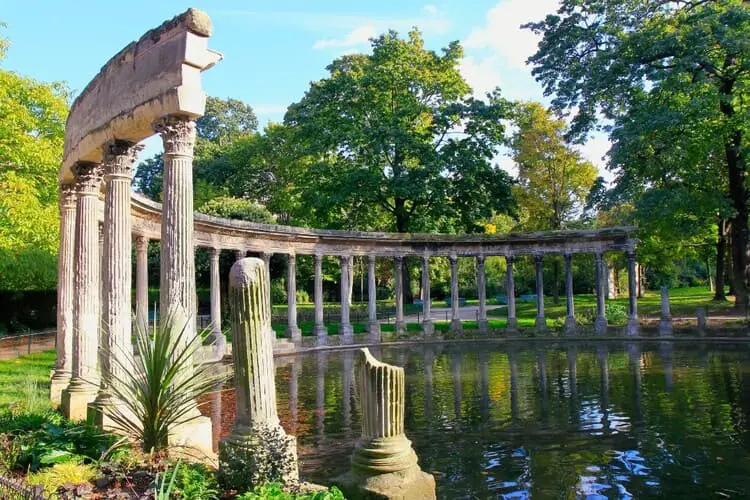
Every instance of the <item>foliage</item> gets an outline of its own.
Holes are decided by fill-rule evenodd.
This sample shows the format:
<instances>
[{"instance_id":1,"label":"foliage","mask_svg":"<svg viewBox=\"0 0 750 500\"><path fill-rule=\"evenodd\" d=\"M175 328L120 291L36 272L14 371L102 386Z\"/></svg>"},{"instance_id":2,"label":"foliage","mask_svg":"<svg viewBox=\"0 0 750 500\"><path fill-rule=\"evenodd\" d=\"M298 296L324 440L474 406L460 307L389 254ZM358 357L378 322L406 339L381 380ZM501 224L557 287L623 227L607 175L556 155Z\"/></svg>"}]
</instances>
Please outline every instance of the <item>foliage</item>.
<instances>
[{"instance_id":1,"label":"foliage","mask_svg":"<svg viewBox=\"0 0 750 500\"><path fill-rule=\"evenodd\" d=\"M41 485L47 495L52 495L61 488L69 484L74 485L89 483L95 479L97 474L95 468L89 464L83 464L71 462L59 463L51 467L35 473L30 473L27 477L27 483L33 485Z\"/></svg>"},{"instance_id":2,"label":"foliage","mask_svg":"<svg viewBox=\"0 0 750 500\"><path fill-rule=\"evenodd\" d=\"M170 491L172 495L168 495L164 498L183 498L187 500L210 500L219 498L219 487L216 479L215 472L209 469L205 465L194 463L183 463L178 461L172 470L167 469L164 473L158 477L156 483L158 491L162 491L168 484L168 488L164 491Z\"/></svg>"},{"instance_id":3,"label":"foliage","mask_svg":"<svg viewBox=\"0 0 750 500\"><path fill-rule=\"evenodd\" d=\"M514 194L525 215L523 229L528 230L557 230L564 229L572 219L581 215L586 198L596 179L597 171L591 163L582 159L579 153L566 144L564 137L566 127L564 122L551 116L540 103L531 102L518 104L514 116L514 122L518 128L511 139L511 147L513 158L519 169L519 184L514 187Z\"/></svg>"},{"instance_id":4,"label":"foliage","mask_svg":"<svg viewBox=\"0 0 750 500\"><path fill-rule=\"evenodd\" d=\"M20 458L22 451L20 442L12 435L7 433L0 433L0 474L7 475L15 468Z\"/></svg>"},{"instance_id":5,"label":"foliage","mask_svg":"<svg viewBox=\"0 0 750 500\"><path fill-rule=\"evenodd\" d=\"M17 468L36 470L56 464L68 462L90 462L100 459L109 448L115 444L116 439L113 435L107 434L96 428L84 425L74 425L66 422L61 425L43 424L40 429L17 434L16 439L20 442L21 453L16 464Z\"/></svg>"},{"instance_id":6,"label":"foliage","mask_svg":"<svg viewBox=\"0 0 750 500\"><path fill-rule=\"evenodd\" d=\"M62 156L65 120L68 110L69 91L64 84L57 82L48 85L0 68L0 289L41 290L54 288L56 281L56 255L58 242L57 175ZM0 37L0 64L10 43Z\"/></svg>"},{"instance_id":7,"label":"foliage","mask_svg":"<svg viewBox=\"0 0 750 500\"><path fill-rule=\"evenodd\" d=\"M220 146L227 145L237 138L255 131L258 125L258 120L251 106L236 99L222 99L209 96L206 100L205 113L196 120L196 127L197 137L203 141L209 141Z\"/></svg>"},{"instance_id":8,"label":"foliage","mask_svg":"<svg viewBox=\"0 0 750 500\"><path fill-rule=\"evenodd\" d=\"M656 0L564 0L557 13L527 27L544 36L538 50L529 60L535 67L533 72L542 83L558 109L575 110L570 136L582 137L595 126L600 116L615 123L611 138L616 140L612 166L619 169L618 183L623 191L637 191L655 182L667 190L676 186L696 197L695 210L709 208L711 216L730 207L734 280L738 304L744 304L747 293L749 196L746 182L748 135L748 102L744 97L750 84L750 10L745 2L738 0L667 2ZM701 192L714 194L709 203L701 199ZM717 183L725 187L716 190Z\"/></svg>"},{"instance_id":9,"label":"foliage","mask_svg":"<svg viewBox=\"0 0 750 500\"><path fill-rule=\"evenodd\" d=\"M482 231L477 221L492 215L493 211L505 212L511 209L510 176L490 163L498 145L502 143L504 130L501 120L508 116L510 105L496 91L487 96L487 102L470 97L471 90L457 67L464 53L457 42L452 43L439 54L426 49L420 33L414 30L403 40L393 30L372 40L372 54L345 55L333 61L327 68L330 76L312 84L301 101L290 106L285 117L285 124L294 128L298 139L313 158L302 200L321 225L326 227L391 229L400 232L423 230L432 231Z\"/></svg>"},{"instance_id":10,"label":"foliage","mask_svg":"<svg viewBox=\"0 0 750 500\"><path fill-rule=\"evenodd\" d=\"M225 218L242 220L268 224L273 224L276 222L274 216L264 207L251 201L244 199L223 196L208 201L198 208L198 212L208 215Z\"/></svg>"},{"instance_id":11,"label":"foliage","mask_svg":"<svg viewBox=\"0 0 750 500\"><path fill-rule=\"evenodd\" d=\"M156 153L153 157L146 159L138 164L133 177L133 186L136 191L155 201L161 201L161 196L163 184L163 153Z\"/></svg>"},{"instance_id":12,"label":"foliage","mask_svg":"<svg viewBox=\"0 0 750 500\"><path fill-rule=\"evenodd\" d=\"M138 356L134 358L126 352L127 346L108 354L114 365L103 380L115 402L100 409L125 433L134 441L138 442L143 452L167 451L169 430L176 426L188 423L200 416L196 407L196 400L227 380L227 373L217 373L209 364L193 364L195 357L202 344L204 332L192 335L186 326L189 319L179 323L172 317L166 317L159 328L155 328L150 332L141 326L137 327L135 334ZM190 373L191 377L185 377L183 373Z\"/></svg>"},{"instance_id":13,"label":"foliage","mask_svg":"<svg viewBox=\"0 0 750 500\"><path fill-rule=\"evenodd\" d=\"M344 496L340 490L334 486L329 489L313 493L291 493L284 490L281 484L277 483L269 483L255 487L252 491L236 496L237 500L261 500L265 499L284 500L344 500Z\"/></svg>"}]
</instances>

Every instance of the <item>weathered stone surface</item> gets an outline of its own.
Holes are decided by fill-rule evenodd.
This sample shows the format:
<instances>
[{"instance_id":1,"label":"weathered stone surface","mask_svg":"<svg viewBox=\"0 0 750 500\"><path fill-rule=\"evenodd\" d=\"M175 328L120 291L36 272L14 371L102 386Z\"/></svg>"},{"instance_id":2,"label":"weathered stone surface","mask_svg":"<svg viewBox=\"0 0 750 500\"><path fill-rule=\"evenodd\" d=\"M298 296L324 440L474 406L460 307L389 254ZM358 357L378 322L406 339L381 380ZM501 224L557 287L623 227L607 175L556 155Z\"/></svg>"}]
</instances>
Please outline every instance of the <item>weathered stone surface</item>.
<instances>
[{"instance_id":1,"label":"weathered stone surface","mask_svg":"<svg viewBox=\"0 0 750 500\"><path fill-rule=\"evenodd\" d=\"M451 315L450 330L456 334L460 335L463 331L462 325L459 312L459 293L458 278L457 255L453 254L449 256L449 261L451 272L451 285L450 289L451 293Z\"/></svg>"},{"instance_id":2,"label":"weathered stone surface","mask_svg":"<svg viewBox=\"0 0 750 500\"><path fill-rule=\"evenodd\" d=\"M340 281L341 309L341 317L339 327L339 333L343 344L352 344L354 340L353 326L350 321L351 287L352 271L351 263L352 261L352 256L347 254L340 257L340 263L341 277Z\"/></svg>"},{"instance_id":3,"label":"weathered stone surface","mask_svg":"<svg viewBox=\"0 0 750 500\"><path fill-rule=\"evenodd\" d=\"M220 442L219 465L219 477L225 487L243 491L263 482L281 481L288 484L298 482L296 439L292 436L287 436L280 424L277 413L274 374L273 349L269 311L266 305L266 276L263 263L260 259L248 258L235 262L230 272L229 285L229 295L232 323L233 347L236 393L236 419L230 436Z\"/></svg>"},{"instance_id":4,"label":"weathered stone surface","mask_svg":"<svg viewBox=\"0 0 750 500\"><path fill-rule=\"evenodd\" d=\"M372 254L368 256L368 324L367 328L368 334L368 340L371 342L379 342L381 339L381 329L377 317L377 290L375 270L376 257Z\"/></svg>"},{"instance_id":5,"label":"weathered stone surface","mask_svg":"<svg viewBox=\"0 0 750 500\"><path fill-rule=\"evenodd\" d=\"M660 292L661 304L659 328L660 336L672 336L673 332L673 328L670 308L668 287L662 285Z\"/></svg>"},{"instance_id":6,"label":"weathered stone surface","mask_svg":"<svg viewBox=\"0 0 750 500\"><path fill-rule=\"evenodd\" d=\"M435 499L435 482L432 476L421 471L416 454L404 433L405 385L403 368L389 365L376 360L366 348L359 350L359 365L357 369L357 378L362 414L362 435L351 458L351 471L335 480L347 498L398 499Z\"/></svg>"},{"instance_id":7,"label":"weathered stone surface","mask_svg":"<svg viewBox=\"0 0 750 500\"><path fill-rule=\"evenodd\" d=\"M536 285L536 298L537 312L535 322L535 329L538 331L545 331L547 327L544 308L544 298L543 275L543 255L538 253L535 257Z\"/></svg>"}]
</instances>

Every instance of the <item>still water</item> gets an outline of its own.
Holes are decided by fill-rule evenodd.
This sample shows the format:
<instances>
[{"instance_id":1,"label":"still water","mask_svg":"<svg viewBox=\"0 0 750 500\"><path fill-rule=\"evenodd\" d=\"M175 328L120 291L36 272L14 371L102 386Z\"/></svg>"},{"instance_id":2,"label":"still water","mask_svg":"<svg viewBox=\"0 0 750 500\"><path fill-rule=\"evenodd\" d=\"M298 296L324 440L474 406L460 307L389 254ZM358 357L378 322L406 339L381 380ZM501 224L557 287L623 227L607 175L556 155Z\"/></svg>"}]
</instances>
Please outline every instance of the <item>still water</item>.
<instances>
[{"instance_id":1,"label":"still water","mask_svg":"<svg viewBox=\"0 0 750 500\"><path fill-rule=\"evenodd\" d=\"M406 367L406 431L419 457L421 469L436 475L438 498L739 498L750 497L750 344L693 344L662 342L605 344L601 343L527 344L475 343L372 348L372 353L383 361ZM348 470L350 454L361 429L353 372L356 350L313 353L277 360L276 382L279 414L286 431L297 436L301 473L305 479L323 483ZM228 389L207 408L218 422L216 438L229 433L234 417L234 393Z\"/></svg>"}]
</instances>

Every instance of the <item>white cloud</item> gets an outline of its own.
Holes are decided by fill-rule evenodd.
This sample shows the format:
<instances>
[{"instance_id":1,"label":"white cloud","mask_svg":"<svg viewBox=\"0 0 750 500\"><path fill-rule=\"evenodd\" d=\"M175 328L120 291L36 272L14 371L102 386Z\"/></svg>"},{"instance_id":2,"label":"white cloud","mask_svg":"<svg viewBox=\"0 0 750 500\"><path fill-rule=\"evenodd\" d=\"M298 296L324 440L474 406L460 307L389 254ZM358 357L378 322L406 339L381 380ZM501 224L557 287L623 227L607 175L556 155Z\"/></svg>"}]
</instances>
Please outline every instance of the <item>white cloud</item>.
<instances>
[{"instance_id":1,"label":"white cloud","mask_svg":"<svg viewBox=\"0 0 750 500\"><path fill-rule=\"evenodd\" d=\"M426 4L422 9L423 12L428 15L433 16L437 15L438 14L438 10L436 6L432 4Z\"/></svg>"},{"instance_id":2,"label":"white cloud","mask_svg":"<svg viewBox=\"0 0 750 500\"><path fill-rule=\"evenodd\" d=\"M344 37L340 39L331 39L319 40L314 43L313 49L338 48L348 48L360 45L368 42L370 38L373 38L377 36L377 32L374 26L366 25L355 28Z\"/></svg>"},{"instance_id":3,"label":"white cloud","mask_svg":"<svg viewBox=\"0 0 750 500\"><path fill-rule=\"evenodd\" d=\"M287 105L267 104L259 104L257 105L253 105L252 107L255 113L260 115L273 114L282 114L286 113L287 109Z\"/></svg>"},{"instance_id":4,"label":"white cloud","mask_svg":"<svg viewBox=\"0 0 750 500\"><path fill-rule=\"evenodd\" d=\"M487 12L484 26L474 28L463 42L464 47L471 49L489 49L507 59L508 63L520 67L525 67L525 60L536 51L540 37L528 30L523 30L519 27L526 22L542 20L547 14L555 12L559 5L559 0L502 0Z\"/></svg>"},{"instance_id":5,"label":"white cloud","mask_svg":"<svg viewBox=\"0 0 750 500\"><path fill-rule=\"evenodd\" d=\"M463 58L459 64L459 69L462 74L474 91L475 96L482 97L499 85L502 78L496 55L479 60L473 56L468 56Z\"/></svg>"},{"instance_id":6,"label":"white cloud","mask_svg":"<svg viewBox=\"0 0 750 500\"><path fill-rule=\"evenodd\" d=\"M594 133L586 143L578 147L578 149L583 157L591 162L598 168L599 172L609 183L615 179L613 173L606 169L607 161L605 157L611 147L611 143L606 135L602 133Z\"/></svg>"}]
</instances>

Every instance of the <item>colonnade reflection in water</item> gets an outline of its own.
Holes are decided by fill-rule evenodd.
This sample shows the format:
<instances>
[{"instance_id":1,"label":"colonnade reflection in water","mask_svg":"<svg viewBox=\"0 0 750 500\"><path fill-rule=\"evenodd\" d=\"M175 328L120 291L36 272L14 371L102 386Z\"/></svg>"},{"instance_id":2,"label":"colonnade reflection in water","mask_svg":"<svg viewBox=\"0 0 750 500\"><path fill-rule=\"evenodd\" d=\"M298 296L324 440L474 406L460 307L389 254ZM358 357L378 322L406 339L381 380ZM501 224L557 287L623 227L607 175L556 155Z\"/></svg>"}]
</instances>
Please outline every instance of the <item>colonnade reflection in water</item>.
<instances>
[{"instance_id":1,"label":"colonnade reflection in water","mask_svg":"<svg viewBox=\"0 0 750 500\"><path fill-rule=\"evenodd\" d=\"M406 367L406 428L424 470L436 475L439 498L454 498L517 495L601 494L607 497L709 495L724 491L730 496L750 495L746 479L750 469L750 378L750 348L746 345L688 345L659 342L528 344L425 344L408 348L380 347L373 350L379 360ZM349 457L360 434L360 410L355 393L354 351L323 351L277 359L276 378L280 417L285 428L297 436L302 477L323 483L349 467ZM223 391L221 399L214 397L204 411L216 421L231 422L232 391ZM220 425L222 436L231 430Z\"/></svg>"}]
</instances>

